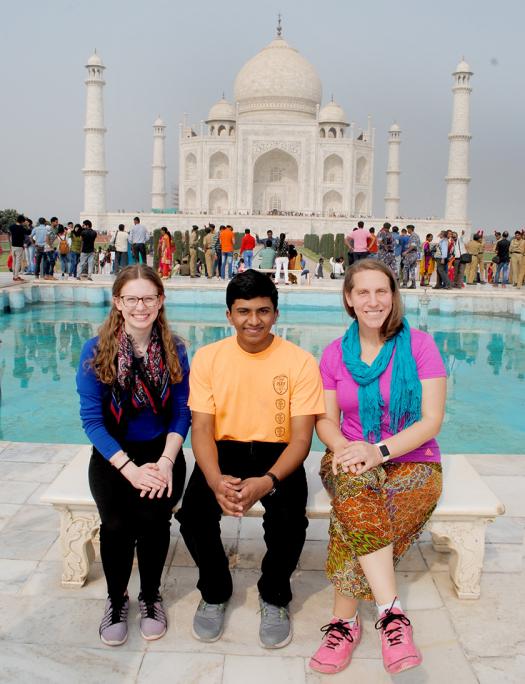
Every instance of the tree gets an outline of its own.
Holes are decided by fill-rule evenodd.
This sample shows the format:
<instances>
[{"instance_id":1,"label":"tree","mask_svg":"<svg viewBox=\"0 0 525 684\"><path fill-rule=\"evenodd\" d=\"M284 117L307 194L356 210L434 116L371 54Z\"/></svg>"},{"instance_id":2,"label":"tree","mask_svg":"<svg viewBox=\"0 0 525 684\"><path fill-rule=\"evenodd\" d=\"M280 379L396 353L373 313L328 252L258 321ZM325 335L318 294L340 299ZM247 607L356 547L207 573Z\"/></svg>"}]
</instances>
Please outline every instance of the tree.
<instances>
[{"instance_id":1,"label":"tree","mask_svg":"<svg viewBox=\"0 0 525 684\"><path fill-rule=\"evenodd\" d=\"M7 233L11 225L15 223L19 212L14 209L5 209L0 211L0 232Z\"/></svg>"}]
</instances>

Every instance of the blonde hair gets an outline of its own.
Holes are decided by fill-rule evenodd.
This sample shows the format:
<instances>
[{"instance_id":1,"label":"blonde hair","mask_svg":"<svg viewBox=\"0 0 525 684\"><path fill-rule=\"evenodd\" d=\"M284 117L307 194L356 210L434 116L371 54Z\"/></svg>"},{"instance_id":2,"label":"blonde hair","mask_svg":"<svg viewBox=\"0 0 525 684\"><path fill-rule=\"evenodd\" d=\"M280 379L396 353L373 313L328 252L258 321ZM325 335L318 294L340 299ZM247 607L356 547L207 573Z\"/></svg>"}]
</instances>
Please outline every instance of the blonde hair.
<instances>
[{"instance_id":1,"label":"blonde hair","mask_svg":"<svg viewBox=\"0 0 525 684\"><path fill-rule=\"evenodd\" d=\"M124 321L122 314L116 307L113 299L111 311L99 330L99 338L93 357L90 362L97 378L105 384L113 385L117 378L117 368L116 364L119 342L119 334ZM183 375L176 347L177 338L174 339L167 320L163 303L159 309L156 321L164 351L166 364L169 370L171 383L179 383L182 379ZM119 272L113 284L112 293L113 298L119 297L124 286L130 281L140 279L147 280L154 284L159 295L164 295L164 286L159 276L151 267L141 264L134 264L126 267Z\"/></svg>"},{"instance_id":2,"label":"blonde hair","mask_svg":"<svg viewBox=\"0 0 525 684\"><path fill-rule=\"evenodd\" d=\"M366 258L358 261L347 269L343 285L343 300L344 306L347 312L353 319L357 318L354 309L348 302L345 295L350 294L355 285L354 281L356 274L366 271L374 271L382 273L387 276L392 294L392 308L387 318L381 328L381 334L386 341L398 333L402 326L403 313L403 307L400 293L397 281L391 269L380 261L372 258Z\"/></svg>"}]
</instances>

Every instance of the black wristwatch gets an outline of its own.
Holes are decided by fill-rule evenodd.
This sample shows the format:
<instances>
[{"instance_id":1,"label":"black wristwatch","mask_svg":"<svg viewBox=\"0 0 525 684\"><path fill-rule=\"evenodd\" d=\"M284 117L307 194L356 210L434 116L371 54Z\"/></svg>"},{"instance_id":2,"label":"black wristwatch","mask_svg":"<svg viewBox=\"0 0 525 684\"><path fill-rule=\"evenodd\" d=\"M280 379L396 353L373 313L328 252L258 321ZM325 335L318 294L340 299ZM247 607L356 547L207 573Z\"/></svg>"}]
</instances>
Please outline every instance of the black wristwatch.
<instances>
[{"instance_id":1,"label":"black wristwatch","mask_svg":"<svg viewBox=\"0 0 525 684\"><path fill-rule=\"evenodd\" d=\"M270 471L269 471L265 473L265 476L267 476L271 478L273 485L272 489L268 492L269 497L270 496L274 494L275 494L280 483L280 482L276 475Z\"/></svg>"},{"instance_id":2,"label":"black wristwatch","mask_svg":"<svg viewBox=\"0 0 525 684\"><path fill-rule=\"evenodd\" d=\"M391 456L390 452L386 444L382 442L380 442L375 444L376 448L377 446L382 456L382 462L384 463L390 460Z\"/></svg>"}]
</instances>

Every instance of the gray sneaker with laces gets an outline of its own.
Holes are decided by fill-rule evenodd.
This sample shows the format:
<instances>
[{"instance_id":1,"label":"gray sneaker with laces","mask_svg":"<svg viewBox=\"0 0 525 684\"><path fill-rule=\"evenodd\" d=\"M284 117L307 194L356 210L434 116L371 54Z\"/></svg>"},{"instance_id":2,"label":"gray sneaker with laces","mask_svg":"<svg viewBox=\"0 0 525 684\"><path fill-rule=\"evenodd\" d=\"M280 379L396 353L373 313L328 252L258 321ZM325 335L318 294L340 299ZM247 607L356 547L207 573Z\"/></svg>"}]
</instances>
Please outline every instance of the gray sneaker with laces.
<instances>
[{"instance_id":1,"label":"gray sneaker with laces","mask_svg":"<svg viewBox=\"0 0 525 684\"><path fill-rule=\"evenodd\" d=\"M140 631L143 638L147 640L155 640L161 638L167 632L167 620L160 595L157 595L155 601L145 601L140 593L138 600L141 617L140 624Z\"/></svg>"},{"instance_id":2,"label":"gray sneaker with laces","mask_svg":"<svg viewBox=\"0 0 525 684\"><path fill-rule=\"evenodd\" d=\"M201 600L196 611L193 621L192 633L195 638L204 642L212 642L216 641L221 637L224 630L225 611L227 603L213 604L206 603L204 600Z\"/></svg>"},{"instance_id":3,"label":"gray sneaker with laces","mask_svg":"<svg viewBox=\"0 0 525 684\"><path fill-rule=\"evenodd\" d=\"M126 595L120 603L113 602L109 597L106 601L104 615L100 625L99 632L100 638L105 645L112 646L117 646L126 642L128 634L128 623L129 599Z\"/></svg>"},{"instance_id":4,"label":"gray sneaker with laces","mask_svg":"<svg viewBox=\"0 0 525 684\"><path fill-rule=\"evenodd\" d=\"M274 605L266 602L259 596L261 618L259 634L260 642L261 646L268 649L277 648L281 648L287 645L292 639L292 632L288 606L283 607Z\"/></svg>"}]
</instances>

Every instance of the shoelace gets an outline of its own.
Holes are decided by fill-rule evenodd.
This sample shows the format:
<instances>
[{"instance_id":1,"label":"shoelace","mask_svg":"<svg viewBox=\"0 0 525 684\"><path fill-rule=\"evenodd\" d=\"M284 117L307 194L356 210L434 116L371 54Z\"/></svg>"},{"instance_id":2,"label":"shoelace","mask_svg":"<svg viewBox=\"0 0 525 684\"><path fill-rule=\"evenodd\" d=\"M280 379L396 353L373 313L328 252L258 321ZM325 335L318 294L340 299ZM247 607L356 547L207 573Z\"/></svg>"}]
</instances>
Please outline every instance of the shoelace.
<instances>
[{"instance_id":1,"label":"shoelace","mask_svg":"<svg viewBox=\"0 0 525 684\"><path fill-rule=\"evenodd\" d=\"M320 628L321 632L325 633L326 643L326 648L335 649L345 639L353 643L354 639L351 630L347 623L340 621L335 623L329 623Z\"/></svg>"},{"instance_id":2,"label":"shoelace","mask_svg":"<svg viewBox=\"0 0 525 684\"><path fill-rule=\"evenodd\" d=\"M275 620L276 622L280 622L288 618L288 613L287 609L283 607L271 606L271 604L263 604L259 612L263 615L263 617Z\"/></svg>"},{"instance_id":3,"label":"shoelace","mask_svg":"<svg viewBox=\"0 0 525 684\"><path fill-rule=\"evenodd\" d=\"M127 621L129 606L127 598L122 600L122 602L114 602L110 600L110 602L101 622L100 627L100 631L114 624Z\"/></svg>"},{"instance_id":4,"label":"shoelace","mask_svg":"<svg viewBox=\"0 0 525 684\"><path fill-rule=\"evenodd\" d=\"M397 645L403 643L404 637L403 630L403 626L410 626L411 624L410 620L403 614L398 614L392 613L388 609L385 615L376 622L375 628L383 630L390 646ZM394 626L390 629L387 629L388 625L396 623L400 623L396 626Z\"/></svg>"},{"instance_id":5,"label":"shoelace","mask_svg":"<svg viewBox=\"0 0 525 684\"><path fill-rule=\"evenodd\" d=\"M162 606L161 598L157 597L155 601L146 601L143 599L139 599L139 606L142 619L149 618L166 624L166 618L164 610Z\"/></svg>"}]
</instances>

